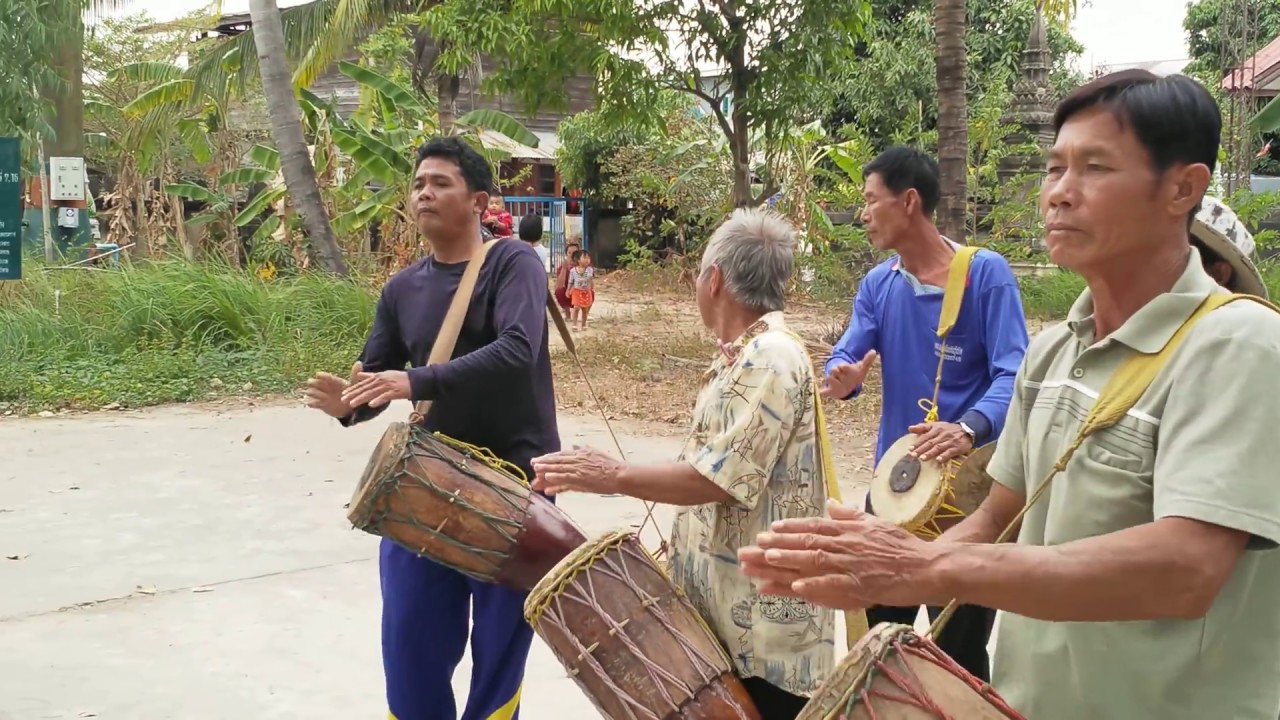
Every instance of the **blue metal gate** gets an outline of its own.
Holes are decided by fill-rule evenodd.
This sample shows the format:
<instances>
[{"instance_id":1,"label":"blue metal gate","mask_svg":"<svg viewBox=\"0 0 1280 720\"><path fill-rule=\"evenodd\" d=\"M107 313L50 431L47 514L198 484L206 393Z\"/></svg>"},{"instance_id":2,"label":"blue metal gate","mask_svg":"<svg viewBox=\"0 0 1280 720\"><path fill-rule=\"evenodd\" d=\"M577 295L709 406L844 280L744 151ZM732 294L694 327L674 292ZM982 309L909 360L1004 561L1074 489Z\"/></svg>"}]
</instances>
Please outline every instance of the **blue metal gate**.
<instances>
[{"instance_id":1,"label":"blue metal gate","mask_svg":"<svg viewBox=\"0 0 1280 720\"><path fill-rule=\"evenodd\" d=\"M544 242L550 253L552 270L564 254L566 244L572 239L578 243L582 249L590 249L589 230L587 223L587 203L585 198L572 198L576 212L569 214L570 199L542 196L532 196L514 197L504 197L506 208L513 216L513 230L517 229L522 218L527 215L536 215L543 218Z\"/></svg>"}]
</instances>

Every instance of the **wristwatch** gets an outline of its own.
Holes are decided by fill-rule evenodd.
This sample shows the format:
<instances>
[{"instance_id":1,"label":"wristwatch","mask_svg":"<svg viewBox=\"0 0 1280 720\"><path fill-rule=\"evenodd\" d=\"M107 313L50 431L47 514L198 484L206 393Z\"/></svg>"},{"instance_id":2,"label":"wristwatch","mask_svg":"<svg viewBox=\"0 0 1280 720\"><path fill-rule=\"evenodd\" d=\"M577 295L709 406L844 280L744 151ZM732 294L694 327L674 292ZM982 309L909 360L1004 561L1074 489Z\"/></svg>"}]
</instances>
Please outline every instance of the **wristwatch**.
<instances>
[{"instance_id":1,"label":"wristwatch","mask_svg":"<svg viewBox=\"0 0 1280 720\"><path fill-rule=\"evenodd\" d=\"M970 438L972 444L976 445L976 433L966 422L960 421L958 425L962 431L966 433Z\"/></svg>"}]
</instances>

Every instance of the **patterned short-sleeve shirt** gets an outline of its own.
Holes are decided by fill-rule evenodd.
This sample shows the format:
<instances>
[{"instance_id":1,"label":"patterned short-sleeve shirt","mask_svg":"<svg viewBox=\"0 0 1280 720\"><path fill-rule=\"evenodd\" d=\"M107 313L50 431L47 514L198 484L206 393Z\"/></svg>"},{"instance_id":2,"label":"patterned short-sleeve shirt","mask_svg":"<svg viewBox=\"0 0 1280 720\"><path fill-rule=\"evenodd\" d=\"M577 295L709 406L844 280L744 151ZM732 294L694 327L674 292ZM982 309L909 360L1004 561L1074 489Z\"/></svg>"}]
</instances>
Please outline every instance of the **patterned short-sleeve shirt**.
<instances>
[{"instance_id":1,"label":"patterned short-sleeve shirt","mask_svg":"<svg viewBox=\"0 0 1280 720\"><path fill-rule=\"evenodd\" d=\"M835 613L791 598L758 595L752 582L739 570L737 549L749 545L777 519L822 516L828 498L816 446L814 368L802 342L786 331L782 313L769 313L756 323L732 346L733 361L719 355L707 373L693 412L693 428L680 457L733 496L735 503L715 503L680 509L672 533L672 575L727 649L741 677L759 677L795 695L810 696L830 671L834 662Z\"/></svg>"}]
</instances>

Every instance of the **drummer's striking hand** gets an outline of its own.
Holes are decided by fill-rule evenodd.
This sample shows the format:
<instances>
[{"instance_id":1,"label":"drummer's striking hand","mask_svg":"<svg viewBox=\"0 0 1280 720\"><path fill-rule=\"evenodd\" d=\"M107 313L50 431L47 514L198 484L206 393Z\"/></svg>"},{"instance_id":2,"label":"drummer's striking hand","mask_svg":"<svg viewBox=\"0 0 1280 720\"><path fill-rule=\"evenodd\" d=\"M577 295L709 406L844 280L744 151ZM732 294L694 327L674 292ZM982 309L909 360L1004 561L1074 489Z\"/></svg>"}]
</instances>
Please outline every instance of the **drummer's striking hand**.
<instances>
[{"instance_id":1,"label":"drummer's striking hand","mask_svg":"<svg viewBox=\"0 0 1280 720\"><path fill-rule=\"evenodd\" d=\"M613 493L617 483L617 477L623 466L620 462L600 451L587 447L576 447L571 450L554 453L535 458L530 462L536 475L532 486L534 490L550 495L571 491L599 494Z\"/></svg>"},{"instance_id":2,"label":"drummer's striking hand","mask_svg":"<svg viewBox=\"0 0 1280 720\"><path fill-rule=\"evenodd\" d=\"M757 536L757 546L741 549L738 555L742 571L757 582L760 593L795 597L820 606L844 610L857 610L876 605L915 605L935 601L936 589L928 586L925 571L939 551L931 544L894 525L856 509L829 502L830 518L803 518L775 522L769 531Z\"/></svg>"},{"instance_id":3,"label":"drummer's striking hand","mask_svg":"<svg viewBox=\"0 0 1280 720\"><path fill-rule=\"evenodd\" d=\"M350 414L354 408L343 400L343 393L363 370L361 362L356 362L352 367L351 382L326 372L320 372L308 380L305 392L308 407L318 409L335 418L343 418Z\"/></svg>"},{"instance_id":4,"label":"drummer's striking hand","mask_svg":"<svg viewBox=\"0 0 1280 720\"><path fill-rule=\"evenodd\" d=\"M910 432L920 435L909 453L923 461L933 460L941 463L969 452L973 447L973 438L956 423L934 422L917 424L908 428Z\"/></svg>"},{"instance_id":5,"label":"drummer's striking hand","mask_svg":"<svg viewBox=\"0 0 1280 720\"><path fill-rule=\"evenodd\" d=\"M826 398L841 399L848 398L864 381L877 356L876 351L871 350L857 363L843 363L836 365L824 379L820 393Z\"/></svg>"},{"instance_id":6,"label":"drummer's striking hand","mask_svg":"<svg viewBox=\"0 0 1280 720\"><path fill-rule=\"evenodd\" d=\"M411 400L411 388L408 372L393 370L374 373L361 372L354 375L352 384L343 392L342 399L353 408L368 404L371 407L380 407L394 400Z\"/></svg>"}]
</instances>

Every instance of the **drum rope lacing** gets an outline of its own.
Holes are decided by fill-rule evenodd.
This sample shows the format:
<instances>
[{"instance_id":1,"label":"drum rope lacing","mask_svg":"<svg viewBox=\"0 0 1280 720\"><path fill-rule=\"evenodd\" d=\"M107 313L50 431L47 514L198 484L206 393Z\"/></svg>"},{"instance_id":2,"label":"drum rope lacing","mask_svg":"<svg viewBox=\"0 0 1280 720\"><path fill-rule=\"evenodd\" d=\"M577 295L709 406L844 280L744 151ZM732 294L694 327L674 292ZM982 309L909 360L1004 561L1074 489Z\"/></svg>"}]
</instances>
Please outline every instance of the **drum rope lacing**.
<instances>
[{"instance_id":1,"label":"drum rope lacing","mask_svg":"<svg viewBox=\"0 0 1280 720\"><path fill-rule=\"evenodd\" d=\"M633 656L641 661L647 674L671 710L677 710L696 695L698 689L683 682L681 678L647 657L635 639L624 632L634 618L628 618L618 621L602 612L592 575L582 572L601 565L600 574L623 583L641 597L641 609L647 611L675 636L680 635L672 619L660 605L661 598L646 594L634 578L626 561L629 549L626 545L631 536L620 533L597 546L586 560L569 568L546 593L544 601L526 617L531 624L538 625L543 618L562 630L578 652L578 656L568 663L570 677L577 677L581 671L572 665L583 663L595 671L595 677L606 685L613 694L625 702L632 717L637 717L636 710L643 712L643 717L658 720L662 717L647 709L651 703L633 697L614 681L595 655L600 642L584 645L572 632L568 632L565 618L569 611L561 607L561 601L567 600L595 610L608 626L608 636L617 638ZM695 666L703 683L708 683L723 672L714 659L691 645L682 643L682 651ZM690 609L693 617L710 637L715 637L700 614L694 611L678 588L671 586L675 591L676 600ZM669 686L678 687L687 697L677 698L670 693ZM617 548L622 560L607 558L606 553ZM586 587L572 587L578 577L586 577ZM722 655L719 659L727 664L728 659Z\"/></svg>"},{"instance_id":2,"label":"drum rope lacing","mask_svg":"<svg viewBox=\"0 0 1280 720\"><path fill-rule=\"evenodd\" d=\"M933 713L938 720L966 720L954 716L925 693L920 677L908 664L902 663L900 668L893 667L886 659L891 649L905 655L910 655L941 666L955 677L962 680L986 700L1010 717L1022 717L995 693L991 685L968 675L960 665L934 645L921 643L915 633L904 633L903 637L896 637L881 646L867 671L863 684L844 702L842 718L849 716L860 700L871 720L879 720L880 716L870 699L877 698L900 704L908 705ZM896 695L872 687L878 672L906 694Z\"/></svg>"},{"instance_id":3,"label":"drum rope lacing","mask_svg":"<svg viewBox=\"0 0 1280 720\"><path fill-rule=\"evenodd\" d=\"M413 442L406 443L406 451L402 460L416 455L425 456L447 464L460 473L467 472L466 459L473 458L527 487L528 481L523 471L517 466L498 457L490 450L448 437L438 432L430 432L419 426L413 426L411 432L422 433L462 452L461 461L447 454L431 451L430 445ZM408 515L383 510L369 515L370 527L380 527L387 522L410 525L428 534L437 541L476 556L488 566L491 573L498 573L507 557L506 551L485 549L462 543L443 532L447 518L435 527L425 525ZM415 488L427 490L464 509L480 518L506 541L515 543L522 525L518 521L488 512L472 503L459 493L446 491L428 478L415 475L410 469L413 465L401 462L403 475L415 481ZM491 489L513 510L520 510L527 502L526 498L498 485L491 485ZM398 477L393 481L384 482L377 487L377 496L396 492L402 480ZM378 502L371 502L369 507L378 507Z\"/></svg>"}]
</instances>

